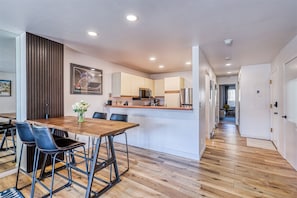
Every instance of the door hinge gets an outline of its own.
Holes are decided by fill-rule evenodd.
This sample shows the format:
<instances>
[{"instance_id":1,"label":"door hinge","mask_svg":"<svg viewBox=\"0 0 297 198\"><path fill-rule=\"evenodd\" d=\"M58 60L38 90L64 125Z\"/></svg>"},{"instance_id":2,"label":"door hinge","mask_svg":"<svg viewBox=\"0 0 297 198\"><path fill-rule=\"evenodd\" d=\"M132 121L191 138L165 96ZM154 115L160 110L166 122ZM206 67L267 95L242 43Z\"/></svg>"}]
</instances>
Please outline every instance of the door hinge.
<instances>
[{"instance_id":1,"label":"door hinge","mask_svg":"<svg viewBox=\"0 0 297 198\"><path fill-rule=\"evenodd\" d=\"M272 80L270 80L269 83L272 84Z\"/></svg>"},{"instance_id":2,"label":"door hinge","mask_svg":"<svg viewBox=\"0 0 297 198\"><path fill-rule=\"evenodd\" d=\"M270 128L270 132L273 132L273 128Z\"/></svg>"}]
</instances>

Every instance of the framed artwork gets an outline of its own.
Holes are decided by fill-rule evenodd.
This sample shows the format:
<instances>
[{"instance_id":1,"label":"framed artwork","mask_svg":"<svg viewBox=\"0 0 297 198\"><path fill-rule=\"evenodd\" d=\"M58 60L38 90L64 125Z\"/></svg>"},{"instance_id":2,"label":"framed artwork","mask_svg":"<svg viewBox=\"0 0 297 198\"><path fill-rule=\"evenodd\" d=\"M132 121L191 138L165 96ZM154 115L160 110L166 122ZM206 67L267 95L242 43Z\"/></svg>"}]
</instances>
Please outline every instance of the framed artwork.
<instances>
[{"instance_id":1,"label":"framed artwork","mask_svg":"<svg viewBox=\"0 0 297 198\"><path fill-rule=\"evenodd\" d=\"M103 74L102 70L97 69L85 66L78 65L71 62L70 67L70 90L71 94L81 94L98 95L102 95L103 83Z\"/></svg>"},{"instance_id":2,"label":"framed artwork","mask_svg":"<svg viewBox=\"0 0 297 198\"><path fill-rule=\"evenodd\" d=\"M0 80L0 96L11 96L11 80Z\"/></svg>"}]
</instances>

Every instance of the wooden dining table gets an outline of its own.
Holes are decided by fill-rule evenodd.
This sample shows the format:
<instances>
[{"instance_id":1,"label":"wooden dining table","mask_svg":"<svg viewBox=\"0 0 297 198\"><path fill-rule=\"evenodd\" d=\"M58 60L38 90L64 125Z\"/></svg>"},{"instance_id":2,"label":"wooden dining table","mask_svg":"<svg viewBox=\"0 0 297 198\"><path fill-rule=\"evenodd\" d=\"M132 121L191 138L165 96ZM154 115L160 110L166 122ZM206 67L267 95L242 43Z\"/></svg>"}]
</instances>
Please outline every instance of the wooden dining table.
<instances>
[{"instance_id":1,"label":"wooden dining table","mask_svg":"<svg viewBox=\"0 0 297 198\"><path fill-rule=\"evenodd\" d=\"M12 112L13 113L0 113L0 118L4 118L9 119L9 124L11 124L12 120L15 120L16 118L16 113Z\"/></svg>"},{"instance_id":2,"label":"wooden dining table","mask_svg":"<svg viewBox=\"0 0 297 198\"><path fill-rule=\"evenodd\" d=\"M83 135L92 137L96 138L96 142L94 152L91 159L91 166L88 174L88 183L85 196L87 198L92 196L97 197L101 195L120 181L120 177L118 169L117 161L114 148L113 137L116 134L126 130L132 128L139 126L139 124L127 122L114 121L98 119L89 118L85 118L85 121L81 123L77 123L77 117L71 116L66 116L62 117L52 118L47 119L43 119L27 120L32 124L41 126L45 126L49 128L54 129L65 131L73 133L77 135ZM107 184L104 188L97 192L92 191L92 186L95 173L107 167L113 165L114 168L115 178ZM111 155L110 155L108 159L99 162L97 161L99 153L101 141L103 137L107 137L110 146L108 148Z\"/></svg>"},{"instance_id":3,"label":"wooden dining table","mask_svg":"<svg viewBox=\"0 0 297 198\"><path fill-rule=\"evenodd\" d=\"M9 130L13 128L15 126L11 125L14 120L15 122L16 117L16 113L12 112L10 113L0 113L0 118L4 118L9 120L8 123L1 123L2 125L2 127L0 127L0 130L3 126L4 130ZM4 132L4 134L1 140L0 145L0 151L10 149L12 148L15 149L15 146L7 148L4 149L3 147L5 142L7 138L7 137ZM12 136L14 135L14 131L11 131L12 134L10 135ZM14 143L14 140L13 141Z\"/></svg>"}]
</instances>

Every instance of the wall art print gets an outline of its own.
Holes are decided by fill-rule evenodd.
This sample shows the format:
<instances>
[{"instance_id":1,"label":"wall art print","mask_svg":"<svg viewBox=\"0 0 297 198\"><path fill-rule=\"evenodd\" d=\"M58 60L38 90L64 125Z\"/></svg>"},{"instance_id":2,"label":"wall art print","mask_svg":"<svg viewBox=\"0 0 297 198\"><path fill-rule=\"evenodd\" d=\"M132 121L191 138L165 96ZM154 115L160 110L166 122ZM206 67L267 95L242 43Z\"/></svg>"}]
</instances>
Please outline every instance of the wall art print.
<instances>
[{"instance_id":1,"label":"wall art print","mask_svg":"<svg viewBox=\"0 0 297 198\"><path fill-rule=\"evenodd\" d=\"M71 80L70 84L70 88L71 94L81 94L98 95L102 95L103 83L103 74L102 70L97 69L72 63L70 65L70 80Z\"/></svg>"},{"instance_id":2,"label":"wall art print","mask_svg":"<svg viewBox=\"0 0 297 198\"><path fill-rule=\"evenodd\" d=\"M0 96L11 96L11 80L0 80Z\"/></svg>"}]
</instances>

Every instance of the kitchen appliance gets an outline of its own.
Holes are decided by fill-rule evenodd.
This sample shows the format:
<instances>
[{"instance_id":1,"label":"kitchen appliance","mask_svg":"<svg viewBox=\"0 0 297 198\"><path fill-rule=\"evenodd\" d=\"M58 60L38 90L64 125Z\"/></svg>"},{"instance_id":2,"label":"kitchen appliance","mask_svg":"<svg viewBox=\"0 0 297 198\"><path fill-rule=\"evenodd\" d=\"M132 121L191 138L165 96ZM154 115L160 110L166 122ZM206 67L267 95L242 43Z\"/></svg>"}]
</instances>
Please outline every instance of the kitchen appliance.
<instances>
[{"instance_id":1,"label":"kitchen appliance","mask_svg":"<svg viewBox=\"0 0 297 198\"><path fill-rule=\"evenodd\" d=\"M182 90L181 88L180 95L180 102L182 107L192 107L192 101L193 93L193 89L191 88L183 88Z\"/></svg>"},{"instance_id":2,"label":"kitchen appliance","mask_svg":"<svg viewBox=\"0 0 297 198\"><path fill-rule=\"evenodd\" d=\"M107 105L112 105L112 100L108 100L107 103Z\"/></svg>"},{"instance_id":3,"label":"kitchen appliance","mask_svg":"<svg viewBox=\"0 0 297 198\"><path fill-rule=\"evenodd\" d=\"M142 98L150 98L151 96L151 90L147 88L139 88L139 97Z\"/></svg>"}]
</instances>

